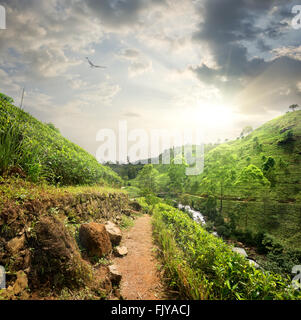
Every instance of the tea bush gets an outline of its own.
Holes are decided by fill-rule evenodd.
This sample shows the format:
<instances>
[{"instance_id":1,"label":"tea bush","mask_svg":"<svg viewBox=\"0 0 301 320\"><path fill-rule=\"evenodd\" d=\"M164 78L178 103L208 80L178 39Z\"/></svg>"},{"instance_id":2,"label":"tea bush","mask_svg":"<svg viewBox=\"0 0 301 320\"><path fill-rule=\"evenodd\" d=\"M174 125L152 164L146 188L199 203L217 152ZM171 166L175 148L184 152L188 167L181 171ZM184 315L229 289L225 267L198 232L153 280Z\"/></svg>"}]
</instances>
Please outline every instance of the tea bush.
<instances>
[{"instance_id":1,"label":"tea bush","mask_svg":"<svg viewBox=\"0 0 301 320\"><path fill-rule=\"evenodd\" d=\"M37 120L29 114L17 108L5 100L0 100L0 171L1 175L11 167L20 166L30 179L34 181L41 179L45 179L52 184L71 185L79 185L101 183L113 185L120 185L122 182L121 178L109 168L99 164L95 158L87 152L78 146L64 138L58 131L53 129L49 124L44 124Z\"/></svg>"},{"instance_id":2,"label":"tea bush","mask_svg":"<svg viewBox=\"0 0 301 320\"><path fill-rule=\"evenodd\" d=\"M214 236L206 231L198 224L181 211L160 202L153 211L153 220L155 236L162 248L162 256L167 270L172 279L173 284L176 285L186 298L191 299L203 299L230 300L234 299L245 300L270 300L301 299L301 293L295 290L290 286L291 280L278 274L264 271L257 269L240 255L232 251L230 247L221 239Z\"/></svg>"}]
</instances>

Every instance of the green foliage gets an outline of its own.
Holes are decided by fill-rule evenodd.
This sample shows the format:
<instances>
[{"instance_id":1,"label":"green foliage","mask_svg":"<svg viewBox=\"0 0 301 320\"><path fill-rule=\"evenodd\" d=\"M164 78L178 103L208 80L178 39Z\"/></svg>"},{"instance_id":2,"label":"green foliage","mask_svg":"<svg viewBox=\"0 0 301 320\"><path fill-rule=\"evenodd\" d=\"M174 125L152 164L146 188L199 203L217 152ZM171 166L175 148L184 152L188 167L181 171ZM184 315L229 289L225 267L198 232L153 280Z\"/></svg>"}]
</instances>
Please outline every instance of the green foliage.
<instances>
[{"instance_id":1,"label":"green foliage","mask_svg":"<svg viewBox=\"0 0 301 320\"><path fill-rule=\"evenodd\" d=\"M140 189L141 191L141 196L143 196L156 192L157 188L158 171L156 170L152 164L148 164L150 165L145 165L141 171L139 171L138 175L135 182Z\"/></svg>"},{"instance_id":2,"label":"green foliage","mask_svg":"<svg viewBox=\"0 0 301 320\"><path fill-rule=\"evenodd\" d=\"M301 299L301 293L290 288L290 279L274 273L260 271L248 263L243 257L236 253L232 252L231 248L220 239L208 233L198 224L189 218L186 214L167 205L163 204L158 204L154 211L154 223L155 235L161 246L163 251L162 258L163 256L167 271L172 278L173 282L188 299L192 299L253 300L264 300Z\"/></svg>"},{"instance_id":3,"label":"green foliage","mask_svg":"<svg viewBox=\"0 0 301 320\"><path fill-rule=\"evenodd\" d=\"M7 102L8 103L12 104L14 102L13 98L10 97L2 93L0 93L0 101L1 101L5 103Z\"/></svg>"},{"instance_id":4,"label":"green foliage","mask_svg":"<svg viewBox=\"0 0 301 320\"><path fill-rule=\"evenodd\" d=\"M295 141L294 136L293 130L289 130L287 131L281 135L281 137L278 141L278 145L281 146L286 146L291 144Z\"/></svg>"},{"instance_id":5,"label":"green foliage","mask_svg":"<svg viewBox=\"0 0 301 320\"><path fill-rule=\"evenodd\" d=\"M119 176L110 169L98 163L96 159L91 155L78 146L72 143L60 135L58 131L50 125L46 125L40 122L25 112L6 102L0 101L0 143L1 171L7 170L9 167L19 165L33 181L44 179L54 184L71 185L102 183L107 183L116 185L120 185L122 182Z\"/></svg>"},{"instance_id":6,"label":"green foliage","mask_svg":"<svg viewBox=\"0 0 301 320\"><path fill-rule=\"evenodd\" d=\"M171 163L168 169L168 175L170 180L170 184L169 185L171 190L175 193L179 193L183 192L184 188L185 181L187 178L185 171L186 173L186 167L188 166L185 161L185 159L181 156L177 156L176 158L172 159ZM182 163L183 164L178 164L178 163Z\"/></svg>"},{"instance_id":7,"label":"green foliage","mask_svg":"<svg viewBox=\"0 0 301 320\"><path fill-rule=\"evenodd\" d=\"M120 223L120 228L124 230L127 229L131 228L134 224L133 218L132 220L130 217L123 215L122 214L121 219L122 219Z\"/></svg>"},{"instance_id":8,"label":"green foliage","mask_svg":"<svg viewBox=\"0 0 301 320\"><path fill-rule=\"evenodd\" d=\"M54 126L55 125L51 123L47 123L46 125L53 130L58 133L60 133L59 129Z\"/></svg>"},{"instance_id":9,"label":"green foliage","mask_svg":"<svg viewBox=\"0 0 301 320\"><path fill-rule=\"evenodd\" d=\"M10 166L17 166L20 162L22 155L22 149L23 139L20 131L15 126L11 126L6 130L1 130L0 133L0 173L2 174L9 169Z\"/></svg>"},{"instance_id":10,"label":"green foliage","mask_svg":"<svg viewBox=\"0 0 301 320\"><path fill-rule=\"evenodd\" d=\"M237 181L236 181L235 185L241 185L248 186L251 190L251 187L260 186L268 186L270 185L269 181L265 178L263 173L259 168L254 165L248 165L250 166L244 168L240 174Z\"/></svg>"}]
</instances>

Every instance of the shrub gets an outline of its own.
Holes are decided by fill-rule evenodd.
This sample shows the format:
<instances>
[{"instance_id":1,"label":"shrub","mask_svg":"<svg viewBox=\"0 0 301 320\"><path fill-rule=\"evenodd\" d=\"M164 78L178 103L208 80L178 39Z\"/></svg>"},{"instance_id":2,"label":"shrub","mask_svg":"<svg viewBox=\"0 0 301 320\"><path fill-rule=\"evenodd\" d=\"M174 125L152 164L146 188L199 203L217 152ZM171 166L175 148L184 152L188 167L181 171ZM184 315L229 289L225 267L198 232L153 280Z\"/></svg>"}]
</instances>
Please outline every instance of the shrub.
<instances>
[{"instance_id":1,"label":"shrub","mask_svg":"<svg viewBox=\"0 0 301 320\"><path fill-rule=\"evenodd\" d=\"M186 297L190 299L246 299L250 300L275 299L301 299L301 293L290 288L290 279L274 273L264 272L255 268L239 254L233 252L229 246L219 238L206 232L201 226L192 220L184 213L167 205L161 203L156 206L154 210L154 228L155 236L162 248L162 256L168 273L172 278L173 282Z\"/></svg>"},{"instance_id":2,"label":"shrub","mask_svg":"<svg viewBox=\"0 0 301 320\"><path fill-rule=\"evenodd\" d=\"M8 167L18 165L25 171L28 177L35 181L45 178L48 182L55 184L71 185L104 183L116 185L120 185L122 182L121 178L109 168L99 164L95 158L83 149L67 140L54 128L50 125L46 125L40 122L28 114L7 102L4 103L0 98L0 158L1 162L0 171L7 170Z\"/></svg>"}]
</instances>

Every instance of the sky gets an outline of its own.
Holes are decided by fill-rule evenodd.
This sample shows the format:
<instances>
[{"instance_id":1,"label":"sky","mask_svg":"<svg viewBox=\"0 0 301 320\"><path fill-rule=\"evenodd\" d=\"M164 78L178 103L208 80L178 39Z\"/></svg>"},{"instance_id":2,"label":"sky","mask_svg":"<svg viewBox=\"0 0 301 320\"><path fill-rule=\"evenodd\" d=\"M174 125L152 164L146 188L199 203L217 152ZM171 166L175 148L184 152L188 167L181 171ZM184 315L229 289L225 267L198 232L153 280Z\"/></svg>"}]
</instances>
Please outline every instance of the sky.
<instances>
[{"instance_id":1,"label":"sky","mask_svg":"<svg viewBox=\"0 0 301 320\"><path fill-rule=\"evenodd\" d=\"M289 104L300 103L301 91L301 29L292 28L292 7L299 1L273 0L71 0L0 0L0 4L6 9L7 29L0 31L0 91L13 97L16 105L20 105L22 88L26 88L23 109L44 122L51 122L69 139L95 155L99 146L95 136L100 129L117 129L120 120L126 120L130 129L172 129L202 128L205 142L237 138L245 126L256 127L288 111ZM86 57L98 65L104 65L107 69L92 69L87 62Z\"/></svg>"}]
</instances>

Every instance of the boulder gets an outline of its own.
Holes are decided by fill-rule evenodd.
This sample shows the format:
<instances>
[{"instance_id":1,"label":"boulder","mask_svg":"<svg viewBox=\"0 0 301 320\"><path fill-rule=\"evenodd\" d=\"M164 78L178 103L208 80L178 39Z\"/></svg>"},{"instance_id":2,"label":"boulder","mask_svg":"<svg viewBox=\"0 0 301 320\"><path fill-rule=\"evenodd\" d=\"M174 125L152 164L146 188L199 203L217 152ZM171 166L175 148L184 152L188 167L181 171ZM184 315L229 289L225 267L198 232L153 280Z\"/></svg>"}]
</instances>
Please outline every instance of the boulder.
<instances>
[{"instance_id":1,"label":"boulder","mask_svg":"<svg viewBox=\"0 0 301 320\"><path fill-rule=\"evenodd\" d=\"M105 226L106 230L109 235L111 242L114 245L119 245L121 241L122 237L122 233L119 227L118 227L113 223L109 221L105 224Z\"/></svg>"},{"instance_id":2,"label":"boulder","mask_svg":"<svg viewBox=\"0 0 301 320\"><path fill-rule=\"evenodd\" d=\"M115 254L120 257L126 256L128 253L128 249L124 246L120 247L122 246L117 246L114 250Z\"/></svg>"},{"instance_id":3,"label":"boulder","mask_svg":"<svg viewBox=\"0 0 301 320\"><path fill-rule=\"evenodd\" d=\"M117 266L113 265L111 265L110 267L109 265L110 279L112 283L112 284L117 285L121 282L122 276L120 272L118 270Z\"/></svg>"},{"instance_id":4,"label":"boulder","mask_svg":"<svg viewBox=\"0 0 301 320\"><path fill-rule=\"evenodd\" d=\"M58 287L70 287L74 285L81 285L91 279L91 269L87 262L82 259L79 249L74 239L61 221L52 216L43 216L37 224L33 232L33 237L29 240L34 248L32 256L30 259L29 278L30 287L39 288L46 283Z\"/></svg>"},{"instance_id":5,"label":"boulder","mask_svg":"<svg viewBox=\"0 0 301 320\"><path fill-rule=\"evenodd\" d=\"M243 248L235 247L231 249L233 250L232 251L237 253L241 255L246 258L248 256L246 252Z\"/></svg>"},{"instance_id":6,"label":"boulder","mask_svg":"<svg viewBox=\"0 0 301 320\"><path fill-rule=\"evenodd\" d=\"M251 259L247 259L251 265L255 267L256 268L260 268L259 264L255 261Z\"/></svg>"},{"instance_id":7,"label":"boulder","mask_svg":"<svg viewBox=\"0 0 301 320\"><path fill-rule=\"evenodd\" d=\"M100 258L108 254L112 251L112 246L109 235L106 229L105 225L96 223L90 223L88 224L84 224L80 226L79 235L80 241L83 246L87 251L90 256L95 256Z\"/></svg>"}]
</instances>

